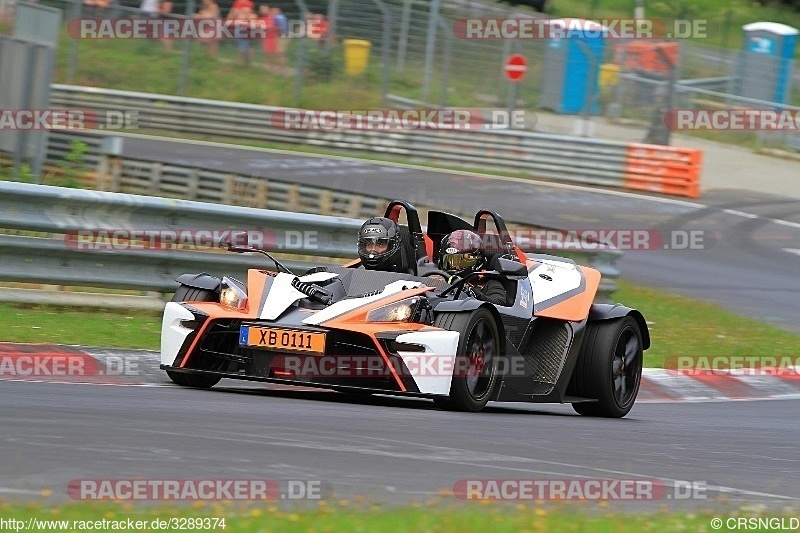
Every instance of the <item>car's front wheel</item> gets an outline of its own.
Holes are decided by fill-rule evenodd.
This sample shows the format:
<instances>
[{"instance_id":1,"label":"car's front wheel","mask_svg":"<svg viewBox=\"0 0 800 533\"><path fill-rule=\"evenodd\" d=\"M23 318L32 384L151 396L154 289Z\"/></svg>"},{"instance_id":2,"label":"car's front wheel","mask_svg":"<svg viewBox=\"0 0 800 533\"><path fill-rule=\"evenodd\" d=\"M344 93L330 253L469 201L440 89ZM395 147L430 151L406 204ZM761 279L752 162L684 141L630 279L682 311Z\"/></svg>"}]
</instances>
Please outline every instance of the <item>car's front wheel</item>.
<instances>
[{"instance_id":1,"label":"car's front wheel","mask_svg":"<svg viewBox=\"0 0 800 533\"><path fill-rule=\"evenodd\" d=\"M575 411L582 415L602 417L620 418L625 416L632 408L639 390L641 379L643 355L642 335L637 323L631 316L618 319L606 320L588 324L583 345L573 375L576 394L583 397L596 399L596 402L580 402L572 404Z\"/></svg>"},{"instance_id":2,"label":"car's front wheel","mask_svg":"<svg viewBox=\"0 0 800 533\"><path fill-rule=\"evenodd\" d=\"M470 313L441 313L435 318L434 326L460 333L455 365L449 396L445 398L437 398L435 401L438 406L445 409L476 412L481 410L491 398L499 382L499 364L501 345L499 330L492 313L484 308L479 308Z\"/></svg>"},{"instance_id":3,"label":"car's front wheel","mask_svg":"<svg viewBox=\"0 0 800 533\"><path fill-rule=\"evenodd\" d=\"M211 302L219 302L219 295L215 291L180 285L173 295L171 302L188 302L192 301Z\"/></svg>"},{"instance_id":4,"label":"car's front wheel","mask_svg":"<svg viewBox=\"0 0 800 533\"><path fill-rule=\"evenodd\" d=\"M178 385L196 388L209 388L214 386L220 381L221 377L185 373L166 370L166 373L171 380ZM176 302L201 301L202 302L215 302L219 301L219 297L217 293L210 290L191 287L184 285L180 285L173 295L171 301Z\"/></svg>"}]
</instances>

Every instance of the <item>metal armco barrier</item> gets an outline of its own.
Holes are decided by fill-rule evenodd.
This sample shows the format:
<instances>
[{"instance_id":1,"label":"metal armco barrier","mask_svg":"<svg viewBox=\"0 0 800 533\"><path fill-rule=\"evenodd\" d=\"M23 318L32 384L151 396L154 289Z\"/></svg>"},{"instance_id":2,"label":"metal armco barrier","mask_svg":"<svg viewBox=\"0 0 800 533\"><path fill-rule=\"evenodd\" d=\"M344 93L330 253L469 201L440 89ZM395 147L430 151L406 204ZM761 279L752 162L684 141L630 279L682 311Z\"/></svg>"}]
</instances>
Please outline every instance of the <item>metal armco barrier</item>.
<instances>
[{"instance_id":1,"label":"metal armco barrier","mask_svg":"<svg viewBox=\"0 0 800 533\"><path fill-rule=\"evenodd\" d=\"M315 130L285 129L273 123L273 115L285 108L56 84L52 86L52 106L105 112L135 111L138 115L138 128L146 130L244 140L300 144L403 156L419 160L507 171L539 178L642 190L693 197L699 195L700 151L655 145L646 145L508 130L493 131L423 130L400 129L384 130ZM691 164L686 171L681 154L690 154Z\"/></svg>"},{"instance_id":2,"label":"metal armco barrier","mask_svg":"<svg viewBox=\"0 0 800 533\"><path fill-rule=\"evenodd\" d=\"M61 234L82 230L140 230L144 231L165 230L224 230L261 232L269 249L320 257L352 258L354 254L356 237L362 221L347 218L295 213L154 197L5 182L0 182L0 228ZM297 233L312 232L316 241L313 247L299 247L296 242ZM63 238L63 248L67 247Z\"/></svg>"},{"instance_id":3,"label":"metal armco barrier","mask_svg":"<svg viewBox=\"0 0 800 533\"><path fill-rule=\"evenodd\" d=\"M42 237L0 234L0 281L54 284L88 287L110 287L123 289L169 291L175 288L174 278L183 273L205 271L218 275L243 276L248 268L270 265L264 257L217 251L139 249L126 245L102 247L82 246L77 231L82 230L196 231L206 230L256 231L263 238L265 247L276 252L300 257L304 261L286 261L287 265L300 273L314 264L304 259L310 256L322 258L318 264L331 263L330 258L354 258L356 236L363 220L213 204L184 200L6 182L0 182L0 231L42 232ZM604 276L597 300L608 301L616 288L615 279L620 275L614 263L621 253L614 251L570 251L569 255L580 263L595 266Z\"/></svg>"}]
</instances>

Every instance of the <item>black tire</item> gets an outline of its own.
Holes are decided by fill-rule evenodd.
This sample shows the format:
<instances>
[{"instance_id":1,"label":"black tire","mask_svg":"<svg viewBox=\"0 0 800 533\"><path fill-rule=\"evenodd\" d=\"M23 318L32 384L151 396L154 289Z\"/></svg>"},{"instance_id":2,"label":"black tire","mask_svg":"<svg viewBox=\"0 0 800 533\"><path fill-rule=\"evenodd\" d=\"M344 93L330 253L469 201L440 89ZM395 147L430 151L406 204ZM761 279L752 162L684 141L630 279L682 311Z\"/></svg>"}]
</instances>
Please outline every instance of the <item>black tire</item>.
<instances>
[{"instance_id":1,"label":"black tire","mask_svg":"<svg viewBox=\"0 0 800 533\"><path fill-rule=\"evenodd\" d=\"M217 384L221 379L220 377L176 372L167 370L166 373L171 380L178 385L196 388L210 388ZM198 301L215 302L219 300L219 296L216 292L209 290L180 285L174 294L171 301L178 302Z\"/></svg>"},{"instance_id":2,"label":"black tire","mask_svg":"<svg viewBox=\"0 0 800 533\"><path fill-rule=\"evenodd\" d=\"M187 285L180 285L174 294L171 300L173 302L185 302L194 301L215 302L219 301L219 295L214 291L186 286Z\"/></svg>"},{"instance_id":3,"label":"black tire","mask_svg":"<svg viewBox=\"0 0 800 533\"><path fill-rule=\"evenodd\" d=\"M487 308L479 308L470 313L440 313L433 322L435 326L460 333L455 367L456 371L452 380L449 398L435 398L436 405L444 409L451 410L477 412L483 408L492 396L499 382L498 366L501 353L501 337L493 315Z\"/></svg>"},{"instance_id":4,"label":"black tire","mask_svg":"<svg viewBox=\"0 0 800 533\"><path fill-rule=\"evenodd\" d=\"M625 416L632 408L640 387L643 356L641 331L636 321L631 317L624 317L620 319L606 320L588 324L582 348L573 375L575 393L579 396L599 400L596 402L572 403L574 410L582 415L599 417L620 418Z\"/></svg>"},{"instance_id":5,"label":"black tire","mask_svg":"<svg viewBox=\"0 0 800 533\"><path fill-rule=\"evenodd\" d=\"M169 378L175 383L182 386L197 388L210 388L217 384L221 379L221 377L196 374L191 374L180 372L176 372L167 370L166 372Z\"/></svg>"}]
</instances>

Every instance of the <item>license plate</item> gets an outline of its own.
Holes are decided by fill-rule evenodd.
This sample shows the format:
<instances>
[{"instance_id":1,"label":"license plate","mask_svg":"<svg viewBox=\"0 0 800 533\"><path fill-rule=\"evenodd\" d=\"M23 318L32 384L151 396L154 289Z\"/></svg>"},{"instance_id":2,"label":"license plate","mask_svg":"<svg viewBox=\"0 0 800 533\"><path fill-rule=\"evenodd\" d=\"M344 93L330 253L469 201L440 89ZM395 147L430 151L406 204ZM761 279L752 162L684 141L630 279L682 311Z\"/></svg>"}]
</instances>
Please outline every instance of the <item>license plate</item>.
<instances>
[{"instance_id":1,"label":"license plate","mask_svg":"<svg viewBox=\"0 0 800 533\"><path fill-rule=\"evenodd\" d=\"M240 345L279 351L294 351L324 354L326 333L274 328L267 328L251 326L242 326L240 332Z\"/></svg>"}]
</instances>

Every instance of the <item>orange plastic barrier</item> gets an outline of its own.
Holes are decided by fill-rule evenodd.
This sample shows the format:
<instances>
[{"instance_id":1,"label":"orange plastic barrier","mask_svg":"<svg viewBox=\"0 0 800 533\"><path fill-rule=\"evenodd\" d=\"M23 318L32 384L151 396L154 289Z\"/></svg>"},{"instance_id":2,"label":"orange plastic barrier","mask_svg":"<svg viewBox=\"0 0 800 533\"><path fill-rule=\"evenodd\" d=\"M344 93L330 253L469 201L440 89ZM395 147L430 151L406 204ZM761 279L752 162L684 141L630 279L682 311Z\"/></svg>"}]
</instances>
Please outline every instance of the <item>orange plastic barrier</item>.
<instances>
[{"instance_id":1,"label":"orange plastic barrier","mask_svg":"<svg viewBox=\"0 0 800 533\"><path fill-rule=\"evenodd\" d=\"M702 155L702 150L683 148L675 148L667 146L630 143L627 148L623 187L630 189L684 196L695 198L699 196L699 186Z\"/></svg>"},{"instance_id":2,"label":"orange plastic barrier","mask_svg":"<svg viewBox=\"0 0 800 533\"><path fill-rule=\"evenodd\" d=\"M623 66L626 70L641 71L652 73L668 74L670 69L670 64L666 62L657 49L662 50L672 64L678 64L680 52L680 42L633 41L616 45L614 51L614 62Z\"/></svg>"}]
</instances>

